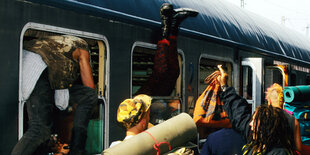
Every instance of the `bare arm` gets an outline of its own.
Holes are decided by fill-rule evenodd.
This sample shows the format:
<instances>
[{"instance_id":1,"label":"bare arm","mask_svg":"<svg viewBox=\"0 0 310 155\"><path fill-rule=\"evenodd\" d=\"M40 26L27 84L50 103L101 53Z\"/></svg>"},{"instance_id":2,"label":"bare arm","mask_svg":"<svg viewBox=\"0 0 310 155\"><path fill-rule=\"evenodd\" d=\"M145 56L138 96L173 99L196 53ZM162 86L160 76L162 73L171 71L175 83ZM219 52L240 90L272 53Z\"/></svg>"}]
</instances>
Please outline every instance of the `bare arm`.
<instances>
[{"instance_id":1,"label":"bare arm","mask_svg":"<svg viewBox=\"0 0 310 155\"><path fill-rule=\"evenodd\" d=\"M74 52L73 57L77 57L79 61L80 68L80 72L83 85L84 85L91 88L95 89L95 86L93 78L92 73L91 67L89 61L89 55L88 51L80 49L76 49L78 50Z\"/></svg>"},{"instance_id":2,"label":"bare arm","mask_svg":"<svg viewBox=\"0 0 310 155\"><path fill-rule=\"evenodd\" d=\"M294 125L295 123L294 132L294 138L297 151L302 152L302 144L300 132L300 128L298 120L295 118L295 122Z\"/></svg>"}]
</instances>

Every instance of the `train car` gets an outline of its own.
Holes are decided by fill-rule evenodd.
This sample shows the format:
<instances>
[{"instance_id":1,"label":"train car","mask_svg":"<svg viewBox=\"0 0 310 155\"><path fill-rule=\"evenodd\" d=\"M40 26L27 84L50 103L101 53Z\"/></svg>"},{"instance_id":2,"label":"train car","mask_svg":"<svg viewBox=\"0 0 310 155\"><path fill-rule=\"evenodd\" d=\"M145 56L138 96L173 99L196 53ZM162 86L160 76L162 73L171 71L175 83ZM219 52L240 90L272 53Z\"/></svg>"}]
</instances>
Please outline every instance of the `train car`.
<instances>
[{"instance_id":1,"label":"train car","mask_svg":"<svg viewBox=\"0 0 310 155\"><path fill-rule=\"evenodd\" d=\"M218 64L222 64L229 75L229 85L234 86L242 96L246 98L252 106L252 110L264 102L264 90L275 81L283 86L296 85L310 85L310 42L308 38L293 31L224 1L200 0L175 0L115 0L111 1L93 0L0 0L0 45L1 49L0 66L1 77L0 84L1 113L0 118L1 131L0 154L10 154L11 150L27 129L27 112L24 107L25 101L22 97L21 85L23 84L22 76L23 68L23 41L42 35L65 34L77 36L86 40L90 46L91 62L99 100L97 108L89 126L87 150L90 154L99 154L103 149L108 148L111 142L122 139L126 132L116 123L116 113L119 103L125 99L131 97L144 83L151 74L153 65L153 58L160 30L160 23L159 8L163 3L168 2L176 8L184 7L196 9L199 13L198 17L186 19L181 25L178 40L178 46L180 73L173 92L170 96L152 96L157 102L165 103L164 112L158 111L159 115L153 118L154 123L159 123L181 112L192 114L196 99L206 87L203 81L206 76L215 71ZM62 124L70 124L71 111L58 112L64 122L58 124L56 131L62 131L68 127ZM58 133L64 141L68 140L68 135Z\"/></svg>"}]
</instances>

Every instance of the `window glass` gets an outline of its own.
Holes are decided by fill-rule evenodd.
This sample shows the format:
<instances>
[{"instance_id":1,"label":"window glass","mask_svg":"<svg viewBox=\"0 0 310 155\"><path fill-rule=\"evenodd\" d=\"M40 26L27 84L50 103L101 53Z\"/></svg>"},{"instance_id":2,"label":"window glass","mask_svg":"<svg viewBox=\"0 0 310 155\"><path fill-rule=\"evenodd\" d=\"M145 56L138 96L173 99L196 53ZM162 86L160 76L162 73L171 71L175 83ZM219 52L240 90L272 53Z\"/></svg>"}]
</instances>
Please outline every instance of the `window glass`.
<instances>
[{"instance_id":1,"label":"window glass","mask_svg":"<svg viewBox=\"0 0 310 155\"><path fill-rule=\"evenodd\" d=\"M179 114L180 112L181 107L180 106L180 99L177 97L153 97L152 102L150 118L150 122L155 125L161 123L170 118Z\"/></svg>"},{"instance_id":2,"label":"window glass","mask_svg":"<svg viewBox=\"0 0 310 155\"><path fill-rule=\"evenodd\" d=\"M136 46L134 49L133 53L132 70L132 94L134 94L138 91L140 87L144 85L148 79L152 74L152 72L154 64L154 59L155 49L147 48Z\"/></svg>"},{"instance_id":3,"label":"window glass","mask_svg":"<svg viewBox=\"0 0 310 155\"><path fill-rule=\"evenodd\" d=\"M176 81L175 86L172 92L169 96L152 96L153 99L152 102L150 120L151 123L155 125L164 121L181 112L182 104L182 84L183 66L182 57L179 53L178 57L180 72L178 79ZM143 85L145 85L148 80L151 76L153 72L154 63L154 59L156 48L152 47L147 48L145 47L136 46L133 51L132 64L132 91L133 97L136 93Z\"/></svg>"}]
</instances>

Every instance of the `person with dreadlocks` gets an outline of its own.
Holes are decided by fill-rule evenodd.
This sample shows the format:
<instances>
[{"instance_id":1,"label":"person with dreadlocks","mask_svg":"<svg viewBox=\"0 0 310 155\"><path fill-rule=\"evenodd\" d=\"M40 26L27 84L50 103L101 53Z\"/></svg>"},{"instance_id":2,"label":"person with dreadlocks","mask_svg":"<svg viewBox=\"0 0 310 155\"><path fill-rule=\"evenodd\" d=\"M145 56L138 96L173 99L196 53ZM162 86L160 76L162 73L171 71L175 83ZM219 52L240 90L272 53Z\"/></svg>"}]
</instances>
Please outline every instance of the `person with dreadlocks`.
<instances>
[{"instance_id":1,"label":"person with dreadlocks","mask_svg":"<svg viewBox=\"0 0 310 155\"><path fill-rule=\"evenodd\" d=\"M228 114L228 116L232 124L233 129L240 133L247 140L247 144L242 148L243 155L260 154L270 155L273 154L293 154L294 150L294 144L293 133L290 129L287 117L281 108L271 106L267 104L263 104L256 109L253 115L251 113L251 105L247 103L246 99L243 98L236 93L234 88L227 86L227 75L224 71L220 65L218 67L221 73L221 74L217 79L221 86L223 92L221 93L220 97L224 104L224 108Z\"/></svg>"},{"instance_id":2,"label":"person with dreadlocks","mask_svg":"<svg viewBox=\"0 0 310 155\"><path fill-rule=\"evenodd\" d=\"M275 83L268 88L267 87L266 95L266 99L269 105L272 105L273 107L277 107L282 109L285 110L284 107L283 88L279 84ZM294 134L294 142L296 151L301 152L299 153L304 154L309 151L309 147L306 146L302 144L300 132L300 126L298 120L292 115L288 114L288 111L286 111L285 115L287 116L291 130Z\"/></svg>"}]
</instances>

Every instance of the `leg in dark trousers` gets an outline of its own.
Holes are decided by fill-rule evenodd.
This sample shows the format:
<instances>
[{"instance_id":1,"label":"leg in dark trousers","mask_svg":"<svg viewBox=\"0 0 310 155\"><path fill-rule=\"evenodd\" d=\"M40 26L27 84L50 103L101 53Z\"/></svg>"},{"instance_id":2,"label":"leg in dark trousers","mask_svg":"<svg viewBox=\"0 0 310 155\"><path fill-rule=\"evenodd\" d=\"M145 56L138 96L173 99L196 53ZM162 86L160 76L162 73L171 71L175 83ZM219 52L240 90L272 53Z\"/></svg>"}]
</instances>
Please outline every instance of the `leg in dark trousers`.
<instances>
[{"instance_id":1,"label":"leg in dark trousers","mask_svg":"<svg viewBox=\"0 0 310 155\"><path fill-rule=\"evenodd\" d=\"M70 148L70 153L68 154L76 155L81 154L85 154L85 148L87 136L87 129L88 125L92 112L93 109L98 100L98 96L95 90L89 87L88 87L81 85L74 85L73 87L69 89L70 97L70 104L77 104L77 107L75 111L74 118L72 133L71 143Z\"/></svg>"},{"instance_id":2,"label":"leg in dark trousers","mask_svg":"<svg viewBox=\"0 0 310 155\"><path fill-rule=\"evenodd\" d=\"M142 94L146 94L152 96L170 96L175 87L176 81L179 75L180 70L179 69L178 57L177 48L177 38L179 27L182 21L188 17L192 17L197 16L198 12L194 10L185 8L181 8L177 10L174 10L172 5L168 3L164 3L161 7L160 12L161 22L162 36L162 40L158 41L157 48L154 58L154 65L152 75L148 79L146 83L135 93L135 95Z\"/></svg>"},{"instance_id":3,"label":"leg in dark trousers","mask_svg":"<svg viewBox=\"0 0 310 155\"><path fill-rule=\"evenodd\" d=\"M15 146L12 152L12 155L30 155L34 153L40 144L41 144L50 138L51 133L52 121L53 101L53 97L54 93L51 88L48 80L47 69L42 74L37 83L32 93L26 103L29 121L29 128Z\"/></svg>"},{"instance_id":4,"label":"leg in dark trousers","mask_svg":"<svg viewBox=\"0 0 310 155\"><path fill-rule=\"evenodd\" d=\"M173 48L170 48L170 43L168 40L164 39L159 41L158 42L157 47L154 58L154 63L153 72L146 83L136 92L136 96L138 94L145 94L153 96L169 96L173 90L175 85L175 83L179 73L179 66L177 58L177 52L175 51L169 51Z\"/></svg>"}]
</instances>

